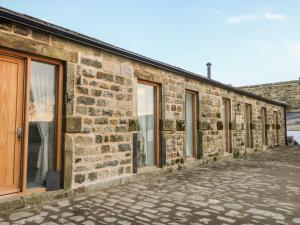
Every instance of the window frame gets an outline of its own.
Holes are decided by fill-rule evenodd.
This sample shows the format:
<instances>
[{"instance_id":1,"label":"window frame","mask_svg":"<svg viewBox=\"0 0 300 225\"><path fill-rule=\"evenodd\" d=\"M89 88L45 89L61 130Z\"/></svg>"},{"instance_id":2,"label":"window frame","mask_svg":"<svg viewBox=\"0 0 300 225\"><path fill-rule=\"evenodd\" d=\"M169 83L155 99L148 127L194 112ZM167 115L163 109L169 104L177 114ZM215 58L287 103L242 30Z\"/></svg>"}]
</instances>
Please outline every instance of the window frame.
<instances>
[{"instance_id":1,"label":"window frame","mask_svg":"<svg viewBox=\"0 0 300 225\"><path fill-rule=\"evenodd\" d=\"M245 104L245 126L246 130L245 135L245 147L248 148L252 149L254 147L253 132L252 126L253 124L253 109L252 104L246 103ZM249 129L248 131L246 127L248 122L249 122ZM249 115L248 114L247 107L249 110ZM248 134L250 139L248 141ZM247 117L249 116L249 118ZM248 133L249 131L249 135Z\"/></svg>"},{"instance_id":2,"label":"window frame","mask_svg":"<svg viewBox=\"0 0 300 225\"><path fill-rule=\"evenodd\" d=\"M223 125L223 135L224 139L223 144L224 147L223 154L233 154L233 142L231 124L232 126L232 99L226 96L223 96L221 102L222 100L221 108L222 106L223 121L222 119ZM226 120L228 123L228 127L227 132L228 130L228 135L226 135ZM227 114L227 118L226 115L226 111L228 111Z\"/></svg>"},{"instance_id":3,"label":"window frame","mask_svg":"<svg viewBox=\"0 0 300 225\"><path fill-rule=\"evenodd\" d=\"M264 140L263 138L262 143L264 146L268 146L268 131L267 126L268 122L267 109L264 105L264 107L261 107L261 121L262 127L263 125L263 119L264 121L264 128L263 126L262 129L262 138L264 135Z\"/></svg>"},{"instance_id":4,"label":"window frame","mask_svg":"<svg viewBox=\"0 0 300 225\"><path fill-rule=\"evenodd\" d=\"M185 94L191 94L192 96L192 104L193 110L192 108L193 118L193 158L197 159L198 157L198 140L199 142L197 135L197 124L199 112L198 106L199 107L198 95L199 96L198 92L187 89L185 89ZM185 159L187 159L186 152L187 150L185 145ZM185 110L186 108L186 95L185 97ZM185 112L185 122L186 120L186 110Z\"/></svg>"},{"instance_id":5,"label":"window frame","mask_svg":"<svg viewBox=\"0 0 300 225\"><path fill-rule=\"evenodd\" d=\"M162 155L161 154L161 149L160 142L161 144L160 129L161 109L161 85L158 83L153 82L141 79L137 79L137 83L151 86L154 88L154 134L155 138L154 143L154 152L155 158L154 156L155 161L154 162L154 166L159 167L163 166L162 165L161 160ZM138 117L138 113L137 111L137 115Z\"/></svg>"},{"instance_id":6,"label":"window frame","mask_svg":"<svg viewBox=\"0 0 300 225\"><path fill-rule=\"evenodd\" d=\"M278 131L277 127L279 124L279 114L277 110L274 110L273 112L273 116L274 132L274 146L278 146L279 144L279 129Z\"/></svg>"}]
</instances>

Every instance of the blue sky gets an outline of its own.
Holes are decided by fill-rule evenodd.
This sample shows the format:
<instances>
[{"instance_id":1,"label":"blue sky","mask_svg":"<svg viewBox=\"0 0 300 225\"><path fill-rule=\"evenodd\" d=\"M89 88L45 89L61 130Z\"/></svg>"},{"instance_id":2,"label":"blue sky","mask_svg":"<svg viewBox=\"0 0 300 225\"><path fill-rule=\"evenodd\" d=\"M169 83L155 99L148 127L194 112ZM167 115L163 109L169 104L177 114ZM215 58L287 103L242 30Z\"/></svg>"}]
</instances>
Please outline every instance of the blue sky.
<instances>
[{"instance_id":1,"label":"blue sky","mask_svg":"<svg viewBox=\"0 0 300 225\"><path fill-rule=\"evenodd\" d=\"M294 0L247 0L212 0L208 1L200 0L112 0L108 1L87 0L83 1L59 0L44 1L40 0L0 0L0 6L15 10L94 37L106 42L179 67L204 75L206 74L205 64L209 61L213 64L212 70L213 78L227 84L242 85L298 79L300 75L300 1Z\"/></svg>"}]
</instances>

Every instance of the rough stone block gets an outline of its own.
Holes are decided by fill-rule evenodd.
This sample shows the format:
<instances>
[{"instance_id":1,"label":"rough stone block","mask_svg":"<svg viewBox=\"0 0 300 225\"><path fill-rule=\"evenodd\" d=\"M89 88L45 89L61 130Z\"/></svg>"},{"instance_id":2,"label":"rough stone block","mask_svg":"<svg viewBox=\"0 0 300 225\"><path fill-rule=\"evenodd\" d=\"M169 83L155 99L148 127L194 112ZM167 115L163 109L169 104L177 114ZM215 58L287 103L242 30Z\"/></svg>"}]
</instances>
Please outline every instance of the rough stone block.
<instances>
[{"instance_id":1,"label":"rough stone block","mask_svg":"<svg viewBox=\"0 0 300 225\"><path fill-rule=\"evenodd\" d=\"M101 109L94 107L89 107L89 115L92 116L100 116L101 114Z\"/></svg>"},{"instance_id":2,"label":"rough stone block","mask_svg":"<svg viewBox=\"0 0 300 225\"><path fill-rule=\"evenodd\" d=\"M88 136L78 136L75 138L75 142L76 144L85 145L89 145L93 143L93 138Z\"/></svg>"},{"instance_id":3,"label":"rough stone block","mask_svg":"<svg viewBox=\"0 0 300 225\"><path fill-rule=\"evenodd\" d=\"M167 119L163 119L162 121L162 125L161 130L164 131L171 131L175 129L175 122L172 120Z\"/></svg>"},{"instance_id":4,"label":"rough stone block","mask_svg":"<svg viewBox=\"0 0 300 225\"><path fill-rule=\"evenodd\" d=\"M80 104L89 105L93 105L95 103L95 99L90 97L83 96L79 96L78 98L77 96L77 103Z\"/></svg>"},{"instance_id":5,"label":"rough stone block","mask_svg":"<svg viewBox=\"0 0 300 225\"><path fill-rule=\"evenodd\" d=\"M76 174L75 177L75 183L79 183L80 184L84 182L85 180L85 175L81 174Z\"/></svg>"},{"instance_id":6,"label":"rough stone block","mask_svg":"<svg viewBox=\"0 0 300 225\"><path fill-rule=\"evenodd\" d=\"M14 33L24 36L28 36L30 34L31 30L26 27L18 25L14 25L13 28Z\"/></svg>"},{"instance_id":7,"label":"rough stone block","mask_svg":"<svg viewBox=\"0 0 300 225\"><path fill-rule=\"evenodd\" d=\"M102 153L104 154L110 152L110 145L103 145L101 148Z\"/></svg>"},{"instance_id":8,"label":"rough stone block","mask_svg":"<svg viewBox=\"0 0 300 225\"><path fill-rule=\"evenodd\" d=\"M115 128L115 132L119 132L122 133L126 132L126 126L116 126Z\"/></svg>"},{"instance_id":9,"label":"rough stone block","mask_svg":"<svg viewBox=\"0 0 300 225\"><path fill-rule=\"evenodd\" d=\"M64 170L64 179L63 181L64 189L68 189L71 188L73 172L72 165L73 167L73 151L74 147L73 138L71 135L65 134L64 141L65 148L64 149L64 164L63 162Z\"/></svg>"},{"instance_id":10,"label":"rough stone block","mask_svg":"<svg viewBox=\"0 0 300 225\"><path fill-rule=\"evenodd\" d=\"M92 172L88 174L88 176L89 180L93 181L97 179L97 173L96 172Z\"/></svg>"},{"instance_id":11,"label":"rough stone block","mask_svg":"<svg viewBox=\"0 0 300 225\"><path fill-rule=\"evenodd\" d=\"M33 39L47 43L51 42L50 41L50 35L48 34L43 33L34 31L32 33L32 37Z\"/></svg>"},{"instance_id":12,"label":"rough stone block","mask_svg":"<svg viewBox=\"0 0 300 225\"><path fill-rule=\"evenodd\" d=\"M106 117L101 117L99 118L95 118L95 122L94 120L95 124L108 124L108 118Z\"/></svg>"},{"instance_id":13,"label":"rough stone block","mask_svg":"<svg viewBox=\"0 0 300 225\"><path fill-rule=\"evenodd\" d=\"M98 97L101 96L102 92L101 90L93 89L92 88L91 94Z\"/></svg>"},{"instance_id":14,"label":"rough stone block","mask_svg":"<svg viewBox=\"0 0 300 225\"><path fill-rule=\"evenodd\" d=\"M2 21L0 23L0 30L8 31L12 31L12 24L10 22Z\"/></svg>"},{"instance_id":15,"label":"rough stone block","mask_svg":"<svg viewBox=\"0 0 300 225\"><path fill-rule=\"evenodd\" d=\"M102 114L102 115L107 116L112 116L113 114L113 110L109 109L103 109Z\"/></svg>"},{"instance_id":16,"label":"rough stone block","mask_svg":"<svg viewBox=\"0 0 300 225\"><path fill-rule=\"evenodd\" d=\"M109 167L113 167L118 165L119 161L118 163L118 160L114 160L110 161L107 161L102 163L98 163L95 167L97 169Z\"/></svg>"},{"instance_id":17,"label":"rough stone block","mask_svg":"<svg viewBox=\"0 0 300 225\"><path fill-rule=\"evenodd\" d=\"M120 74L120 64L117 62L111 61L113 60L104 59L103 62L103 70L109 72L113 74Z\"/></svg>"},{"instance_id":18,"label":"rough stone block","mask_svg":"<svg viewBox=\"0 0 300 225\"><path fill-rule=\"evenodd\" d=\"M139 129L139 124L138 120L133 119L129 119L128 122L128 127L127 131L129 132L138 131Z\"/></svg>"},{"instance_id":19,"label":"rough stone block","mask_svg":"<svg viewBox=\"0 0 300 225\"><path fill-rule=\"evenodd\" d=\"M114 135L110 135L110 141L113 142L120 142L124 141L124 137L125 136L116 134Z\"/></svg>"},{"instance_id":20,"label":"rough stone block","mask_svg":"<svg viewBox=\"0 0 300 225\"><path fill-rule=\"evenodd\" d=\"M124 77L118 76L115 77L115 82L119 84L124 85Z\"/></svg>"},{"instance_id":21,"label":"rough stone block","mask_svg":"<svg viewBox=\"0 0 300 225\"><path fill-rule=\"evenodd\" d=\"M96 143L102 143L102 136L100 135L96 135L95 138Z\"/></svg>"},{"instance_id":22,"label":"rough stone block","mask_svg":"<svg viewBox=\"0 0 300 225\"><path fill-rule=\"evenodd\" d=\"M0 33L1 46L20 50L20 51L24 51L29 53L38 54L45 56L62 60L69 61L71 60L71 53L68 51L63 50L60 48L54 47L42 42L38 42L21 36L15 36L17 35L1 32Z\"/></svg>"},{"instance_id":23,"label":"rough stone block","mask_svg":"<svg viewBox=\"0 0 300 225\"><path fill-rule=\"evenodd\" d=\"M97 72L96 78L99 79L101 79L112 82L114 81L114 76L112 74L100 72Z\"/></svg>"},{"instance_id":24,"label":"rough stone block","mask_svg":"<svg viewBox=\"0 0 300 225\"><path fill-rule=\"evenodd\" d=\"M66 119L66 132L69 133L74 133L81 132L82 121L81 117L77 116L67 116Z\"/></svg>"},{"instance_id":25,"label":"rough stone block","mask_svg":"<svg viewBox=\"0 0 300 225\"><path fill-rule=\"evenodd\" d=\"M122 152L126 151L130 151L131 150L131 146L128 144L119 144L118 147L118 151Z\"/></svg>"},{"instance_id":26,"label":"rough stone block","mask_svg":"<svg viewBox=\"0 0 300 225\"><path fill-rule=\"evenodd\" d=\"M185 121L183 120L177 120L176 123L176 130L179 131L184 131L185 129Z\"/></svg>"},{"instance_id":27,"label":"rough stone block","mask_svg":"<svg viewBox=\"0 0 300 225\"><path fill-rule=\"evenodd\" d=\"M223 122L222 121L218 121L217 124L217 130L223 130Z\"/></svg>"},{"instance_id":28,"label":"rough stone block","mask_svg":"<svg viewBox=\"0 0 300 225\"><path fill-rule=\"evenodd\" d=\"M81 59L81 63L89 66L96 67L96 68L101 69L102 67L102 63L100 61L93 59L88 58L86 57L82 57Z\"/></svg>"}]
</instances>

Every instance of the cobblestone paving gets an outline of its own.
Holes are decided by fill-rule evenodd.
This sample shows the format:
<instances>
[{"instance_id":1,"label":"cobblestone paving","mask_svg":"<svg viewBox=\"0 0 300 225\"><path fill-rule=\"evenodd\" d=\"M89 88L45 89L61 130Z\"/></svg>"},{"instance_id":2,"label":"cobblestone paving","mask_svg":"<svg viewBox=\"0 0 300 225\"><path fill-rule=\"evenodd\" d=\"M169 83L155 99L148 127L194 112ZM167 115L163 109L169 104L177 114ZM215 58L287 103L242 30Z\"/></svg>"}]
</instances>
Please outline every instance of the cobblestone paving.
<instances>
[{"instance_id":1,"label":"cobblestone paving","mask_svg":"<svg viewBox=\"0 0 300 225\"><path fill-rule=\"evenodd\" d=\"M300 224L300 148L290 148L257 154L245 158L216 162L207 166L196 167L166 174L104 191L83 194L70 199L60 200L52 204L25 210L16 211L4 218L0 218L0 225L19 224L32 224L55 225L60 224L71 225L118 224L122 225L133 224L152 224L156 225L165 224L189 224L193 225L200 224L242 224L246 225L255 224Z\"/></svg>"}]
</instances>

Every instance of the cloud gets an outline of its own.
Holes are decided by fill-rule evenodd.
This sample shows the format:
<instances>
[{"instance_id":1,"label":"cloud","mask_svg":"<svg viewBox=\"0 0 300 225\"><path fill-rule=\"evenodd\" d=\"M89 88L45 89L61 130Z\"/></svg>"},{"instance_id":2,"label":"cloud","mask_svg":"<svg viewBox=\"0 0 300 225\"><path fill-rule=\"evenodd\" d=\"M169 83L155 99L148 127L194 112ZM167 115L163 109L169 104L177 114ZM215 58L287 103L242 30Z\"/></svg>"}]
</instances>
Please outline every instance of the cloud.
<instances>
[{"instance_id":1,"label":"cloud","mask_svg":"<svg viewBox=\"0 0 300 225\"><path fill-rule=\"evenodd\" d=\"M290 45L289 43L288 52L288 53L300 59L300 43L291 43Z\"/></svg>"},{"instance_id":2,"label":"cloud","mask_svg":"<svg viewBox=\"0 0 300 225\"><path fill-rule=\"evenodd\" d=\"M254 44L256 47L267 50L273 49L274 46L270 42L269 40L258 40L260 41L256 41Z\"/></svg>"},{"instance_id":3,"label":"cloud","mask_svg":"<svg viewBox=\"0 0 300 225\"><path fill-rule=\"evenodd\" d=\"M256 20L259 18L256 15L252 14L244 14L244 15L229 17L227 20L228 23L230 24L241 23L243 22Z\"/></svg>"},{"instance_id":4,"label":"cloud","mask_svg":"<svg viewBox=\"0 0 300 225\"><path fill-rule=\"evenodd\" d=\"M238 24L249 21L253 21L261 19L261 20L286 21L287 19L285 15L279 13L275 13L267 12L260 16L253 14L245 14L238 16L234 16L227 18L227 23L232 24Z\"/></svg>"},{"instance_id":5,"label":"cloud","mask_svg":"<svg viewBox=\"0 0 300 225\"><path fill-rule=\"evenodd\" d=\"M275 20L286 21L286 16L285 16L282 14L276 13L272 13L268 12L264 14L264 18L267 20Z\"/></svg>"}]
</instances>

